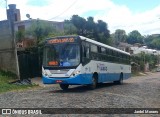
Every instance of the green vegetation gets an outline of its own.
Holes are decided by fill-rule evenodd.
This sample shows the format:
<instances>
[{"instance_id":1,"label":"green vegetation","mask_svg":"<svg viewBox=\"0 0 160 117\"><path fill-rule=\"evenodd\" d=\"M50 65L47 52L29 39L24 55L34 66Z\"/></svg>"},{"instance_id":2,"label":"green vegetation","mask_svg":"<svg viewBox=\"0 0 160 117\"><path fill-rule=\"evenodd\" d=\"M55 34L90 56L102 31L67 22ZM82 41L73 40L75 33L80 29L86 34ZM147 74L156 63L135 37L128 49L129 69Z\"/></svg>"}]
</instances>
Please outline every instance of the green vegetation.
<instances>
[{"instance_id":1,"label":"green vegetation","mask_svg":"<svg viewBox=\"0 0 160 117\"><path fill-rule=\"evenodd\" d=\"M11 91L17 91L26 89L37 86L35 85L18 85L13 84L9 83L16 80L16 76L10 72L8 72L0 71L0 93Z\"/></svg>"},{"instance_id":2,"label":"green vegetation","mask_svg":"<svg viewBox=\"0 0 160 117\"><path fill-rule=\"evenodd\" d=\"M159 58L155 55L147 54L143 53L139 53L141 54L138 54L134 56L132 56L131 61L137 63L139 66L140 64L140 70L143 71L144 71L144 66L147 62L150 67L150 70L155 69L158 59Z\"/></svg>"},{"instance_id":3,"label":"green vegetation","mask_svg":"<svg viewBox=\"0 0 160 117\"><path fill-rule=\"evenodd\" d=\"M104 22L103 20L99 20L96 22L94 21L94 17L89 17L86 19L77 15L73 15L69 20L64 20L64 30L62 31L57 30L55 25L54 27L54 25L42 20L36 19L33 23L27 30L23 30L23 29L17 32L16 33L16 37L17 41L21 42L25 37L25 36L29 36L30 37L35 38L38 46L41 46L45 39L49 37L59 36L70 35L79 35L84 36L105 44L106 44L117 47L116 46L120 43L118 42L123 42L131 44L135 44L137 43L141 44L146 45L150 48L160 49L160 37L158 34L157 36L153 35L144 36L140 34L141 33L137 30L134 30L127 34L126 35L126 31L122 29L117 29L114 33L110 34L110 30L108 28L108 23Z\"/></svg>"},{"instance_id":4,"label":"green vegetation","mask_svg":"<svg viewBox=\"0 0 160 117\"><path fill-rule=\"evenodd\" d=\"M16 32L16 39L19 41L24 40L22 39L26 36L24 35L29 36L35 39L36 39L37 43L35 43L39 46L43 43L46 38L51 37L57 36L72 35L79 35L87 37L95 40L106 44L110 44L111 43L110 32L108 29L108 24L105 22L101 20L99 20L96 22L95 22L93 17L88 17L87 20L84 18L77 15L73 15L70 20L65 20L64 23L64 30L62 31L57 30L56 27L45 21L39 20L34 21L32 25L24 32L23 30L21 31Z\"/></svg>"},{"instance_id":5,"label":"green vegetation","mask_svg":"<svg viewBox=\"0 0 160 117\"><path fill-rule=\"evenodd\" d=\"M160 35L150 35L146 37L145 40L144 40L146 45L151 48L156 49L160 49Z\"/></svg>"},{"instance_id":6,"label":"green vegetation","mask_svg":"<svg viewBox=\"0 0 160 117\"><path fill-rule=\"evenodd\" d=\"M26 36L32 37L32 38L36 39L36 42L34 46L38 50L40 58L40 60L42 60L42 56L43 44L46 38L51 37L69 35L79 35L87 37L102 43L116 47L122 42L134 45L135 44L142 46L140 45L145 45L153 49L160 49L160 35L151 35L145 36L141 35L139 31L137 30L136 29L127 34L125 30L121 29L117 29L114 33L110 34L110 30L108 28L108 24L102 20L98 20L97 22L94 21L94 17L90 17L86 18L86 19L77 15L73 15L69 20L64 20L64 30L62 31L57 30L55 25L54 27L54 25L42 20L36 19L33 23L27 30L21 30L18 32L16 32L16 39L21 42L24 38ZM148 63L151 69L154 69L155 66L158 60L157 61L157 56L144 54L140 54L136 55L132 58L132 62L136 62L140 66L139 70L143 71L144 69L144 63ZM34 51L34 47L33 49L32 47L30 51Z\"/></svg>"},{"instance_id":7,"label":"green vegetation","mask_svg":"<svg viewBox=\"0 0 160 117\"><path fill-rule=\"evenodd\" d=\"M128 34L127 41L127 43L132 44L138 43L143 44L143 41L144 37L136 30L133 31Z\"/></svg>"},{"instance_id":8,"label":"green vegetation","mask_svg":"<svg viewBox=\"0 0 160 117\"><path fill-rule=\"evenodd\" d=\"M50 26L52 25L42 20L38 20L37 18L37 21L34 21L31 26L30 28L29 26L29 30L28 28L25 33L27 34L25 35L29 35L36 39L37 43L37 45L38 45L43 42L46 37L48 37L48 35L52 34L54 32L59 33L57 32L56 31L56 30L54 26Z\"/></svg>"},{"instance_id":9,"label":"green vegetation","mask_svg":"<svg viewBox=\"0 0 160 117\"><path fill-rule=\"evenodd\" d=\"M95 22L93 17L88 17L87 20L84 18L77 15L73 15L71 18L71 20L68 20L64 23L69 23L74 25L74 27L72 27L72 31L70 28L69 31L70 29L73 33L73 30L75 34L75 31L77 35L79 35L87 37L102 43L106 44L110 44L110 33L108 29L108 24L105 22L101 20L99 20L96 22Z\"/></svg>"}]
</instances>

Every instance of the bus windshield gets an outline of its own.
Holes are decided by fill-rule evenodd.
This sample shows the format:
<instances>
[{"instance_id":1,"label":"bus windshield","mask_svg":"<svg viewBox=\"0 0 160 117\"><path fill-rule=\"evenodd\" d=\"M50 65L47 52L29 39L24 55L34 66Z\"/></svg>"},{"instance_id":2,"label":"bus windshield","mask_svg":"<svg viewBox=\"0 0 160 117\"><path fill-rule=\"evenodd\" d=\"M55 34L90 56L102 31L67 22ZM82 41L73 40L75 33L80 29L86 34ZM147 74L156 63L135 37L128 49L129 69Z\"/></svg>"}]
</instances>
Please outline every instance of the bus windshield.
<instances>
[{"instance_id":1,"label":"bus windshield","mask_svg":"<svg viewBox=\"0 0 160 117\"><path fill-rule=\"evenodd\" d=\"M74 44L66 43L64 44L56 44L50 45L45 47L43 57L43 66L59 67L73 66L77 66L80 62L80 48L78 44Z\"/></svg>"}]
</instances>

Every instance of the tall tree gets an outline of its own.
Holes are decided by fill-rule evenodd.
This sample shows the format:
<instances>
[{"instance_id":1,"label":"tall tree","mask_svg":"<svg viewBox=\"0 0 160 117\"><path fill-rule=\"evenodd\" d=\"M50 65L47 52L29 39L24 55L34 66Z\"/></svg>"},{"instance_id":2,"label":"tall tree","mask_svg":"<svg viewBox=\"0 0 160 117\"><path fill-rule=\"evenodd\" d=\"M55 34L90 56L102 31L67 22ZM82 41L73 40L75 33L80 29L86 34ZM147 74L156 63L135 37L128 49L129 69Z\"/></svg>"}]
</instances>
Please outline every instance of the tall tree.
<instances>
[{"instance_id":1,"label":"tall tree","mask_svg":"<svg viewBox=\"0 0 160 117\"><path fill-rule=\"evenodd\" d=\"M112 41L108 40L112 38L108 38L110 37L110 33L108 29L107 23L101 20L98 20L97 24L95 21L94 23L94 18L92 17L88 17L87 20L77 15L73 15L70 21L72 22L77 29L77 34L80 35L85 36L89 38L91 38L97 41L107 44L110 44L108 43Z\"/></svg>"},{"instance_id":2,"label":"tall tree","mask_svg":"<svg viewBox=\"0 0 160 117\"><path fill-rule=\"evenodd\" d=\"M77 34L80 35L81 35L85 36L86 34L86 20L83 18L77 15L73 15L71 19L71 21L75 26L78 30L77 29Z\"/></svg>"},{"instance_id":3,"label":"tall tree","mask_svg":"<svg viewBox=\"0 0 160 117\"><path fill-rule=\"evenodd\" d=\"M135 30L131 32L130 32L127 38L127 42L130 44L133 44L138 43L143 44L144 40L143 42L144 37L136 30Z\"/></svg>"},{"instance_id":4,"label":"tall tree","mask_svg":"<svg viewBox=\"0 0 160 117\"><path fill-rule=\"evenodd\" d=\"M127 36L125 30L119 29L117 29L114 34L115 44L118 44L120 42L126 42Z\"/></svg>"},{"instance_id":5,"label":"tall tree","mask_svg":"<svg viewBox=\"0 0 160 117\"><path fill-rule=\"evenodd\" d=\"M86 34L88 38L94 38L94 36L93 36L95 32L96 28L96 23L95 25L94 18L92 17L88 17L87 19L86 26L86 30L87 30Z\"/></svg>"},{"instance_id":6,"label":"tall tree","mask_svg":"<svg viewBox=\"0 0 160 117\"><path fill-rule=\"evenodd\" d=\"M149 48L158 49L160 50L160 35L148 35L150 36L146 36L144 40L145 43Z\"/></svg>"},{"instance_id":7,"label":"tall tree","mask_svg":"<svg viewBox=\"0 0 160 117\"><path fill-rule=\"evenodd\" d=\"M40 42L44 40L43 39L49 35L54 32L56 32L56 31L55 27L49 24L50 23L42 20L35 20L37 21L33 21L32 26L27 29L26 34L35 38L37 42L37 44L42 43Z\"/></svg>"},{"instance_id":8,"label":"tall tree","mask_svg":"<svg viewBox=\"0 0 160 117\"><path fill-rule=\"evenodd\" d=\"M110 36L108 28L107 23L103 22L105 21L99 20L98 19L98 23L96 25L96 30L97 28L96 34L98 35L97 40L97 41L107 44L108 40L107 40Z\"/></svg>"},{"instance_id":9,"label":"tall tree","mask_svg":"<svg viewBox=\"0 0 160 117\"><path fill-rule=\"evenodd\" d=\"M77 34L77 29L70 20L65 20L64 23L64 35L72 35Z\"/></svg>"}]
</instances>

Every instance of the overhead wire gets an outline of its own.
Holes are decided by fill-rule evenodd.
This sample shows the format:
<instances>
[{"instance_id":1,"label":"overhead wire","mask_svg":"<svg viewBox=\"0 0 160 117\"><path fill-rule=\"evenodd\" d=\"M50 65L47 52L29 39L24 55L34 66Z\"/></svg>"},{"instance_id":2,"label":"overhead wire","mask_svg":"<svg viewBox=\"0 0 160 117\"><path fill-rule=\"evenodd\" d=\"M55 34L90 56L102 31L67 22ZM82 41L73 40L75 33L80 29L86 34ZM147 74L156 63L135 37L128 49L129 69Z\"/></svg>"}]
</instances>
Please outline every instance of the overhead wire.
<instances>
[{"instance_id":1,"label":"overhead wire","mask_svg":"<svg viewBox=\"0 0 160 117\"><path fill-rule=\"evenodd\" d=\"M66 12L72 7L73 7L73 5L79 0L75 0L70 6L61 13L58 15L47 20L52 20L62 15Z\"/></svg>"}]
</instances>

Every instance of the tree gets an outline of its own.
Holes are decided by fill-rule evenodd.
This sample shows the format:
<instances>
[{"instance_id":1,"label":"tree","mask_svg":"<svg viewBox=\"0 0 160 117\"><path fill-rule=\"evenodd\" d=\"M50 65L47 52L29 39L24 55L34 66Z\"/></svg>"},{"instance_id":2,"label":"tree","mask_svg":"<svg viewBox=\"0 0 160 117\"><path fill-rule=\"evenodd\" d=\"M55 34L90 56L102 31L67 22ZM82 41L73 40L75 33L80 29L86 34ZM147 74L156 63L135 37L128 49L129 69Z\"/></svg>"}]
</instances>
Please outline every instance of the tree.
<instances>
[{"instance_id":1,"label":"tree","mask_svg":"<svg viewBox=\"0 0 160 117\"><path fill-rule=\"evenodd\" d=\"M101 42L105 44L110 44L108 43L112 41L108 40L112 38L108 38L110 37L110 33L108 29L107 23L103 22L105 21L100 20L99 19L97 23L94 22L94 18L92 17L88 17L87 20L77 15L73 15L70 21L76 28L77 30L77 35L81 35L95 40Z\"/></svg>"},{"instance_id":2,"label":"tree","mask_svg":"<svg viewBox=\"0 0 160 117\"><path fill-rule=\"evenodd\" d=\"M129 44L133 44L138 43L143 44L143 40L144 38L137 30L133 30L135 31L130 32L127 38L127 41Z\"/></svg>"},{"instance_id":3,"label":"tree","mask_svg":"<svg viewBox=\"0 0 160 117\"><path fill-rule=\"evenodd\" d=\"M75 27L71 21L67 20L65 20L64 23L64 35L73 35L77 34L77 28Z\"/></svg>"},{"instance_id":4,"label":"tree","mask_svg":"<svg viewBox=\"0 0 160 117\"><path fill-rule=\"evenodd\" d=\"M158 58L156 55L149 54L145 54L143 51L142 53L140 53L136 55L132 56L131 60L132 58L132 62L134 62L138 64L139 66L140 64L140 68L143 72L144 70L144 66L147 62L149 65L150 70L156 67L154 66L157 64Z\"/></svg>"},{"instance_id":5,"label":"tree","mask_svg":"<svg viewBox=\"0 0 160 117\"><path fill-rule=\"evenodd\" d=\"M94 21L94 18L92 17L88 17L87 19L86 26L86 30L87 30L86 34L88 38L92 38L93 39L94 38L94 34L96 29L96 25Z\"/></svg>"},{"instance_id":6,"label":"tree","mask_svg":"<svg viewBox=\"0 0 160 117\"><path fill-rule=\"evenodd\" d=\"M160 49L160 35L150 35L146 37L145 37L144 41L147 46L154 49Z\"/></svg>"},{"instance_id":7,"label":"tree","mask_svg":"<svg viewBox=\"0 0 160 117\"><path fill-rule=\"evenodd\" d=\"M120 42L126 42L127 36L125 30L119 29L117 29L114 34L115 45L116 45Z\"/></svg>"},{"instance_id":8,"label":"tree","mask_svg":"<svg viewBox=\"0 0 160 117\"><path fill-rule=\"evenodd\" d=\"M21 42L25 37L25 32L22 30L20 30L16 32L16 38L17 42Z\"/></svg>"},{"instance_id":9,"label":"tree","mask_svg":"<svg viewBox=\"0 0 160 117\"><path fill-rule=\"evenodd\" d=\"M57 32L55 28L53 27L55 26L50 25L49 22L48 22L41 20L36 20L35 22L34 20L31 26L31 27L28 28L26 32L27 35L31 36L36 39L37 43L37 45L41 43L43 40L45 38L49 35Z\"/></svg>"},{"instance_id":10,"label":"tree","mask_svg":"<svg viewBox=\"0 0 160 117\"><path fill-rule=\"evenodd\" d=\"M77 34L80 35L81 35L85 36L86 32L86 20L83 18L77 15L73 15L71 19L71 21L78 30L77 29Z\"/></svg>"},{"instance_id":11,"label":"tree","mask_svg":"<svg viewBox=\"0 0 160 117\"><path fill-rule=\"evenodd\" d=\"M96 40L103 43L107 44L108 40L107 40L110 36L108 28L107 23L103 22L105 21L100 20L99 19L97 24L96 22L96 31L95 35L96 33L95 38L97 36Z\"/></svg>"}]
</instances>

